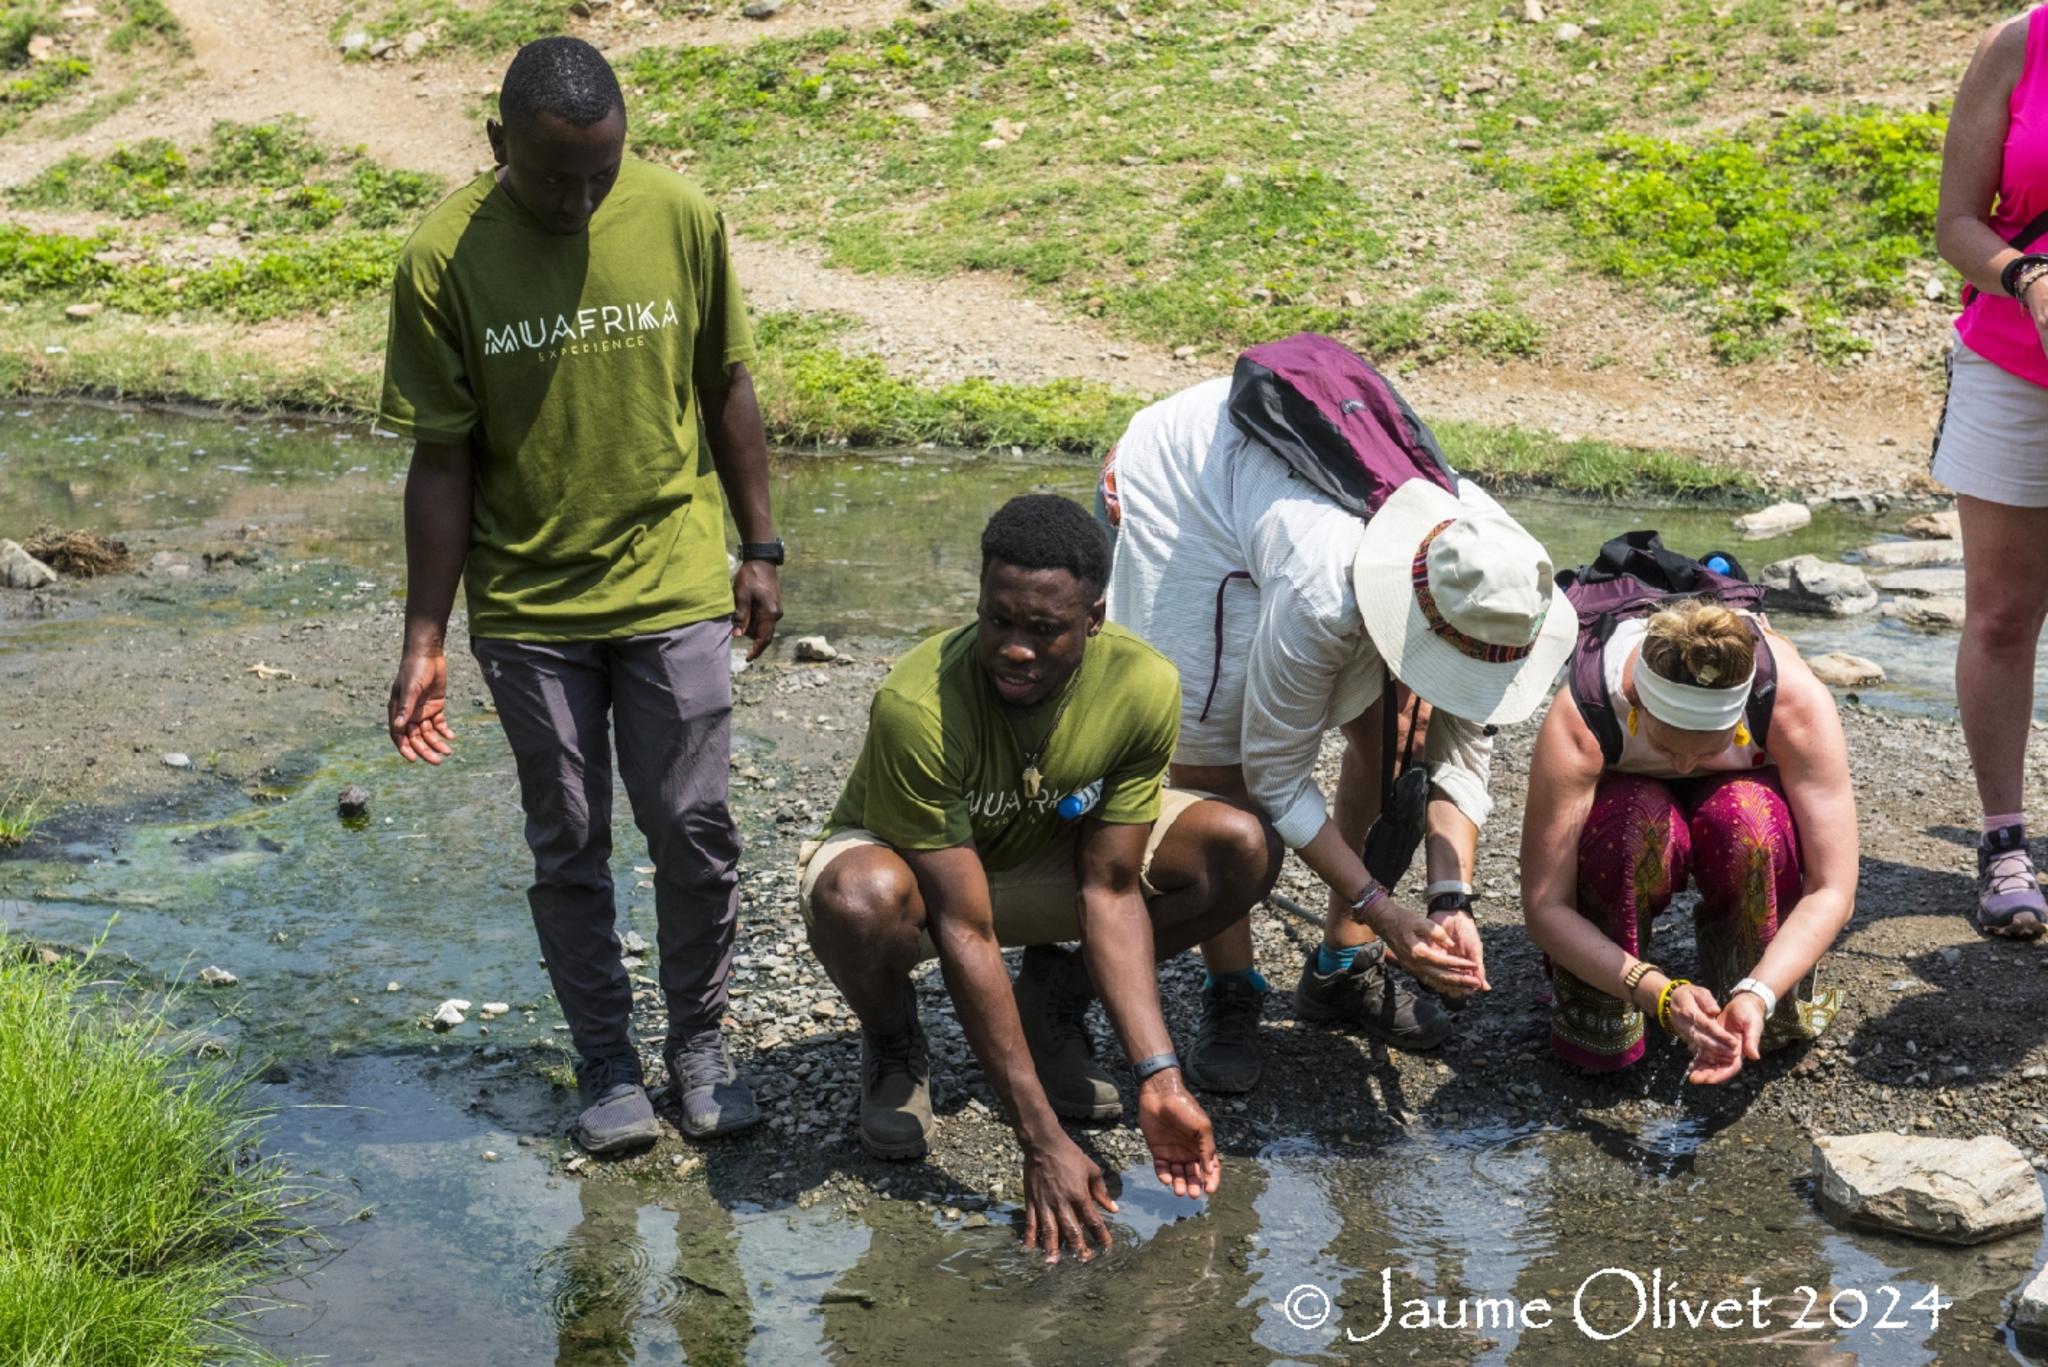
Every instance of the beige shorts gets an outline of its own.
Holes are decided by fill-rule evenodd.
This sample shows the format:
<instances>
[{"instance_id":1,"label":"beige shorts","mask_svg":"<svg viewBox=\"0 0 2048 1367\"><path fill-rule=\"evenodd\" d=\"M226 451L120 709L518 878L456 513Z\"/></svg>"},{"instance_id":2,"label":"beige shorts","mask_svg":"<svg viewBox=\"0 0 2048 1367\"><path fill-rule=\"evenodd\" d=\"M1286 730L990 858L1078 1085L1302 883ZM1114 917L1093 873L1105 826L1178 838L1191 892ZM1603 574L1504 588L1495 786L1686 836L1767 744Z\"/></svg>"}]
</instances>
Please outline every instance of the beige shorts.
<instances>
[{"instance_id":1,"label":"beige shorts","mask_svg":"<svg viewBox=\"0 0 2048 1367\"><path fill-rule=\"evenodd\" d=\"M2031 508L2048 506L2048 388L2008 372L1957 341L1952 352L1948 396L1938 431L1932 468L1934 478L1958 494L2008 506Z\"/></svg>"},{"instance_id":2,"label":"beige shorts","mask_svg":"<svg viewBox=\"0 0 2048 1367\"><path fill-rule=\"evenodd\" d=\"M1024 865L988 875L997 939L1005 947L1071 942L1079 938L1077 827ZM866 829L848 829L821 841L805 841L798 853L799 905L807 930L813 920L812 894L823 872L840 856L863 845L890 848L887 842ZM1153 857L1171 827L1188 809L1211 795L1190 790L1166 789L1162 795L1161 813L1150 830L1140 870L1141 887L1148 898L1160 895L1148 880ZM933 959L938 953L927 931L920 934L920 958Z\"/></svg>"}]
</instances>

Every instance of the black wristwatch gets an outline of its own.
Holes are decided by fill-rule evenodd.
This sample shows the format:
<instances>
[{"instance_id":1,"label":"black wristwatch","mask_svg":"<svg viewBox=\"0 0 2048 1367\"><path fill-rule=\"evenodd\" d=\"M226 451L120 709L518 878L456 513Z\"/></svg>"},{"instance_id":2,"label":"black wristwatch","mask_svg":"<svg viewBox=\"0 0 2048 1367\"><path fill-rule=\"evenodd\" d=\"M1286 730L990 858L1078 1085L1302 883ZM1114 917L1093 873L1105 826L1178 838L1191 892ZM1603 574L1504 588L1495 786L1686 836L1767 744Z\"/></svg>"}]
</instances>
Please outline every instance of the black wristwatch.
<instances>
[{"instance_id":1,"label":"black wristwatch","mask_svg":"<svg viewBox=\"0 0 2048 1367\"><path fill-rule=\"evenodd\" d=\"M1428 899L1427 906L1428 912L1432 915L1445 912L1461 912L1470 915L1474 904L1474 896L1468 892L1442 892Z\"/></svg>"},{"instance_id":2,"label":"black wristwatch","mask_svg":"<svg viewBox=\"0 0 2048 1367\"><path fill-rule=\"evenodd\" d=\"M786 552L785 545L781 538L766 542L742 542L740 548L740 561L763 561L779 567L785 562Z\"/></svg>"}]
</instances>

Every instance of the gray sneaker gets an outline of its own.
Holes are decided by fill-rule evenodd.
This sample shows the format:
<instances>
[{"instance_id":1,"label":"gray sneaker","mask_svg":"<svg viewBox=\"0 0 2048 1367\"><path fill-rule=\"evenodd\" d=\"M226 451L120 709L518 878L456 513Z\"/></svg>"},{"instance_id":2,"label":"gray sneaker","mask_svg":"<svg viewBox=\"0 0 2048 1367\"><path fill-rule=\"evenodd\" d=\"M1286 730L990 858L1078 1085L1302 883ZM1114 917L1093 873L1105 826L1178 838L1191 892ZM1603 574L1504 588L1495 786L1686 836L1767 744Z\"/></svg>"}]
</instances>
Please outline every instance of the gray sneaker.
<instances>
[{"instance_id":1,"label":"gray sneaker","mask_svg":"<svg viewBox=\"0 0 2048 1367\"><path fill-rule=\"evenodd\" d=\"M575 1141L588 1151L599 1155L652 1145L661 1133L642 1079L638 1058L630 1052L585 1058L579 1061L576 1071L582 1108L574 1132Z\"/></svg>"},{"instance_id":2,"label":"gray sneaker","mask_svg":"<svg viewBox=\"0 0 2048 1367\"><path fill-rule=\"evenodd\" d=\"M1204 990L1202 1022L1183 1069L1188 1081L1197 1087L1215 1093L1236 1094L1248 1092L1257 1084L1263 1067L1256 1038L1265 992L1240 975L1232 975L1215 981Z\"/></svg>"},{"instance_id":3,"label":"gray sneaker","mask_svg":"<svg viewBox=\"0 0 2048 1367\"><path fill-rule=\"evenodd\" d=\"M680 1111L682 1133L700 1139L747 1129L760 1119L758 1107L749 1086L739 1079L720 1031L712 1029L670 1044L663 1054Z\"/></svg>"},{"instance_id":4,"label":"gray sneaker","mask_svg":"<svg viewBox=\"0 0 2048 1367\"><path fill-rule=\"evenodd\" d=\"M874 1157L887 1160L908 1160L924 1156L934 1124L930 1087L930 1054L913 1003L909 1026L894 1036L880 1036L862 1029L861 1096L858 1131L863 1149Z\"/></svg>"},{"instance_id":5,"label":"gray sneaker","mask_svg":"<svg viewBox=\"0 0 2048 1367\"><path fill-rule=\"evenodd\" d=\"M1084 964L1073 953L1054 946L1027 947L1013 989L1023 1031L1041 1083L1055 1115L1082 1121L1113 1121L1122 1115L1122 1101L1114 1083L1094 1056L1094 1047L1084 1016L1095 995Z\"/></svg>"},{"instance_id":6,"label":"gray sneaker","mask_svg":"<svg viewBox=\"0 0 2048 1367\"><path fill-rule=\"evenodd\" d=\"M1451 1028L1451 1017L1433 996L1419 991L1408 975L1386 961L1384 942L1375 941L1363 947L1349 968L1325 976L1317 972L1318 946L1310 947L1294 999L1296 1018L1309 1022L1349 1024L1390 1046L1413 1051L1432 1049L1445 1039Z\"/></svg>"}]
</instances>

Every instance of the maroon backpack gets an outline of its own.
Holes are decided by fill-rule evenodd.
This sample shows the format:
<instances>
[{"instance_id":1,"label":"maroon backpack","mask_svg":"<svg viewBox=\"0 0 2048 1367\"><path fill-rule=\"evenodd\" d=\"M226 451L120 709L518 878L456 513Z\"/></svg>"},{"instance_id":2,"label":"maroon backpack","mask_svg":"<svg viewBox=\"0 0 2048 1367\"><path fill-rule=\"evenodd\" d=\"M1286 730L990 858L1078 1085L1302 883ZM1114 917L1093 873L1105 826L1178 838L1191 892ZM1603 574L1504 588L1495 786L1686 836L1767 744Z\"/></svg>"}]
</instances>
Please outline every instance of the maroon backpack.
<instances>
[{"instance_id":1,"label":"maroon backpack","mask_svg":"<svg viewBox=\"0 0 2048 1367\"><path fill-rule=\"evenodd\" d=\"M1363 358L1327 336L1301 333L1244 351L1236 364L1227 405L1230 420L1242 433L1272 449L1301 477L1358 517L1368 519L1400 485L1419 477L1455 494L1457 478L1433 434L1380 372Z\"/></svg>"},{"instance_id":2,"label":"maroon backpack","mask_svg":"<svg viewBox=\"0 0 2048 1367\"><path fill-rule=\"evenodd\" d=\"M1634 531L1606 542L1593 564L1557 573L1556 582L1578 614L1579 633L1568 667L1568 687L1582 718L1598 740L1606 765L1617 763L1623 749L1623 729L1607 687L1603 661L1605 647L1617 623L1650 614L1678 599L1703 598L1752 614L1765 598L1765 588L1749 582L1733 557L1718 553L1707 558L1728 565L1727 574L1662 546L1656 531ZM1757 644L1755 677L1746 711L1747 728L1759 750L1766 750L1776 690L1775 662L1762 628L1752 616L1750 625Z\"/></svg>"}]
</instances>

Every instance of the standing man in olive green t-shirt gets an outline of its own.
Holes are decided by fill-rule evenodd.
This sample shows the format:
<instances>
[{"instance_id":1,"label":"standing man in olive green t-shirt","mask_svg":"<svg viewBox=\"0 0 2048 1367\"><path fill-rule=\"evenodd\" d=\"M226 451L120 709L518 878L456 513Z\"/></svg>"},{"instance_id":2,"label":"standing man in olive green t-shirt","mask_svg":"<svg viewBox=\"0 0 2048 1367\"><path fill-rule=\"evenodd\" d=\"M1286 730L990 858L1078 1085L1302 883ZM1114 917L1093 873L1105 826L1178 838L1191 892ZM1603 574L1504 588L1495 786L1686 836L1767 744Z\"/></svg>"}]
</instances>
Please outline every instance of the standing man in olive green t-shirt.
<instances>
[{"instance_id":1,"label":"standing man in olive green t-shirt","mask_svg":"<svg viewBox=\"0 0 2048 1367\"><path fill-rule=\"evenodd\" d=\"M1107 1121L1123 1114L1120 1092L1095 1059L1084 1016L1098 989L1137 1080L1138 1116L1160 1179L1182 1195L1214 1192L1220 1172L1207 1115L1184 1086L1159 1003L1155 964L1243 917L1271 888L1282 858L1277 836L1249 809L1161 788L1179 733L1179 680L1173 665L1137 637L1103 621L1110 552L1103 530L1073 501L1034 494L1008 502L985 528L978 623L923 642L896 663L875 697L863 749L820 838L800 852L799 900L814 949L862 1022L861 1143L885 1159L922 1155L933 1127L928 1060L908 974L918 961L936 956L967 1036L1024 1149L1025 1242L1056 1259L1064 1246L1086 1258L1109 1237L1099 1209L1114 1211L1099 1169L1062 1130L1057 1117ZM1014 989L999 950L1027 945Z\"/></svg>"},{"instance_id":2,"label":"standing man in olive green t-shirt","mask_svg":"<svg viewBox=\"0 0 2048 1367\"><path fill-rule=\"evenodd\" d=\"M720 1034L736 919L738 832L727 806L731 637L745 635L758 656L781 614L762 422L747 369L754 348L722 221L693 184L625 154L626 112L615 74L593 46L556 37L522 47L508 70L488 135L497 166L437 206L404 247L396 273L380 424L416 442L404 501L409 582L403 655L390 698L389 731L403 757L437 763L450 753L443 640L458 578L466 586L471 643L514 751L536 874L528 896L548 971L579 1055L579 1140L595 1152L646 1145L659 1133L629 1029L632 988L619 951L610 867L612 726L616 725L621 776L654 860L661 981L671 1020L663 1053L688 1135L743 1129L759 1117ZM730 582L723 521L728 499L742 538L741 567Z\"/></svg>"}]
</instances>

